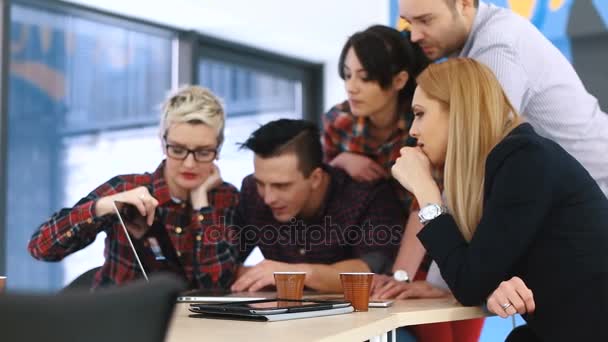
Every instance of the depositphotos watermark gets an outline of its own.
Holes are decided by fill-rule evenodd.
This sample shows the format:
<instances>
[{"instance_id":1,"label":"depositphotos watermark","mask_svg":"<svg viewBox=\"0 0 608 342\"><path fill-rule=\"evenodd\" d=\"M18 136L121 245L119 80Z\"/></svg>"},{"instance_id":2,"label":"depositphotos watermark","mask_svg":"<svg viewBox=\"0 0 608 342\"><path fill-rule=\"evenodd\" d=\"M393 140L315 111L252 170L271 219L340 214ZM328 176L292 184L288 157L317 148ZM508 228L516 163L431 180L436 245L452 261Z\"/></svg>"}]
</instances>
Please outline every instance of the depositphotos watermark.
<instances>
[{"instance_id":1,"label":"depositphotos watermark","mask_svg":"<svg viewBox=\"0 0 608 342\"><path fill-rule=\"evenodd\" d=\"M204 241L215 243L222 240L227 240L234 244L238 244L241 251L245 251L249 246L264 245L270 245L293 246L310 251L313 246L399 246L403 235L403 226L397 225L373 224L367 221L359 225L350 225L346 226L333 223L331 217L325 217L322 223L312 224L305 223L301 220L293 219L286 223L278 225L226 225L225 217L220 217L220 224L205 228Z\"/></svg>"}]
</instances>

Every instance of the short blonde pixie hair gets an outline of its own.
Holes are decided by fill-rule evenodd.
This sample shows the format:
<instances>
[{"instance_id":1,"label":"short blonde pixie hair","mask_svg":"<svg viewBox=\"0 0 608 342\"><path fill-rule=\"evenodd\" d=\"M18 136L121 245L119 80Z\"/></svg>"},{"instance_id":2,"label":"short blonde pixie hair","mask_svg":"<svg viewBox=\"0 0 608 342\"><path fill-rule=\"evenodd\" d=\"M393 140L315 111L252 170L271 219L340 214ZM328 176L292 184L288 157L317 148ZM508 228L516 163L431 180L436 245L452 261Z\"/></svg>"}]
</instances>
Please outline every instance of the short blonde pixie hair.
<instances>
[{"instance_id":1,"label":"short blonde pixie hair","mask_svg":"<svg viewBox=\"0 0 608 342\"><path fill-rule=\"evenodd\" d=\"M168 97L162 106L160 128L161 138L165 137L171 125L178 123L190 123L195 124L199 123L207 125L215 131L219 149L223 143L224 137L225 115L222 103L209 89L195 85L187 85L180 88L174 93Z\"/></svg>"}]
</instances>

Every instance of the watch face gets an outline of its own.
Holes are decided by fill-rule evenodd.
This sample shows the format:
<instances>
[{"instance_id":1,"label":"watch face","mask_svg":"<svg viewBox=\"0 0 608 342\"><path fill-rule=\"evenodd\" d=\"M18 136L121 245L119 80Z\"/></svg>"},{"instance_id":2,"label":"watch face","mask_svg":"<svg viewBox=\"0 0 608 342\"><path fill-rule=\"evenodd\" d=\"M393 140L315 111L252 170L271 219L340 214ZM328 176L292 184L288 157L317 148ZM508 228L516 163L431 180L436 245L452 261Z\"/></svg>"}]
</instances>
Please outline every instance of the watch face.
<instances>
[{"instance_id":1,"label":"watch face","mask_svg":"<svg viewBox=\"0 0 608 342\"><path fill-rule=\"evenodd\" d=\"M394 272L393 277L396 280L402 282L409 280L409 278L407 272L403 270L398 270Z\"/></svg>"},{"instance_id":2,"label":"watch face","mask_svg":"<svg viewBox=\"0 0 608 342\"><path fill-rule=\"evenodd\" d=\"M431 205L424 207L421 212L421 215L425 218L423 219L429 220L436 217L440 214L440 209L438 206L434 205Z\"/></svg>"}]
</instances>

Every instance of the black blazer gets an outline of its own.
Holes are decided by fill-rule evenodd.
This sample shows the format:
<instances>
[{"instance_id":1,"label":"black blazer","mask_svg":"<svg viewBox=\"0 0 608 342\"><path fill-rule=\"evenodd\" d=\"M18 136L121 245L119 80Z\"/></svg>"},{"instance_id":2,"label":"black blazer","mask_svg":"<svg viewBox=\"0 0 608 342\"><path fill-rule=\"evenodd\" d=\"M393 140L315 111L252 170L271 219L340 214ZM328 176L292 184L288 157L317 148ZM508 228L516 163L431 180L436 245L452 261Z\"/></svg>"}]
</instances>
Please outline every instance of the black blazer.
<instances>
[{"instance_id":1,"label":"black blazer","mask_svg":"<svg viewBox=\"0 0 608 342\"><path fill-rule=\"evenodd\" d=\"M536 134L531 125L524 123L516 128L492 150L486 161L483 214L472 240L467 244L450 214L443 215L429 222L418 235L428 252L438 264L442 275L456 298L464 305L481 305L503 280L519 276L533 292L536 308L535 313L523 316L537 336L548 341L608 341L608 227L608 200L587 171L571 156L557 144ZM608 151L597 158L608 158Z\"/></svg>"}]
</instances>

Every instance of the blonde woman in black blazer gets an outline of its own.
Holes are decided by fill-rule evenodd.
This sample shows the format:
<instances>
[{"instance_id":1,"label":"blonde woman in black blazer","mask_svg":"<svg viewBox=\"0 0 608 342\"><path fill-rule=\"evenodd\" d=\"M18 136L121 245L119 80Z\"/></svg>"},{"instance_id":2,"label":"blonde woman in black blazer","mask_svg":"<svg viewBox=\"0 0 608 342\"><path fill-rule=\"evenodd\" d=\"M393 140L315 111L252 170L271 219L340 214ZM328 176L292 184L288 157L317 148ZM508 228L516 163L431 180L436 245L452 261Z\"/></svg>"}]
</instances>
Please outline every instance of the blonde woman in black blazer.
<instances>
[{"instance_id":1,"label":"blonde woman in black blazer","mask_svg":"<svg viewBox=\"0 0 608 342\"><path fill-rule=\"evenodd\" d=\"M522 122L492 72L485 66L471 59L460 58L429 66L417 79L418 86L413 99L414 120L410 134L418 139L418 147L404 149L392 170L393 176L416 197L421 206L420 219L425 224L417 235L439 267L454 296L464 305L479 305L488 300L488 309L504 317L521 309L529 331L540 341L608 341L608 329L604 326L608 317L608 200L591 176L578 162L556 143L537 134L530 124ZM445 202L431 174L433 166L444 171Z\"/></svg>"}]
</instances>

